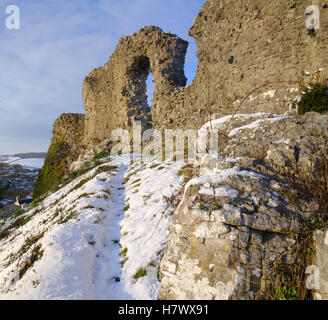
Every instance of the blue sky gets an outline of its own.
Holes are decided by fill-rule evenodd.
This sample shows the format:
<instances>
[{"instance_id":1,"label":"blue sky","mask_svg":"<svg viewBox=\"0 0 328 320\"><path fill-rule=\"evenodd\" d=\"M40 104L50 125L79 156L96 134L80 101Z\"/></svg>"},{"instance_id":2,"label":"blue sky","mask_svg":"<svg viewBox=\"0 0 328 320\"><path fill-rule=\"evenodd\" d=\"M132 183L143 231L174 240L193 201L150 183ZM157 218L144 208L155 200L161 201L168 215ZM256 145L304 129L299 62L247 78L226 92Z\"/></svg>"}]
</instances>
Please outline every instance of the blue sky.
<instances>
[{"instance_id":1,"label":"blue sky","mask_svg":"<svg viewBox=\"0 0 328 320\"><path fill-rule=\"evenodd\" d=\"M62 112L73 112L84 113L81 91L83 80L91 70L105 64L114 50L121 36L132 34L146 25L157 25L165 31L171 31L189 42L185 71L189 84L194 77L197 65L196 48L194 40L188 36L188 31L205 0L40 0L0 0L0 110L1 114L0 131L0 154L34 151L46 151L50 142L53 122ZM20 30L7 30L5 26L7 5L17 5L20 9Z\"/></svg>"}]
</instances>

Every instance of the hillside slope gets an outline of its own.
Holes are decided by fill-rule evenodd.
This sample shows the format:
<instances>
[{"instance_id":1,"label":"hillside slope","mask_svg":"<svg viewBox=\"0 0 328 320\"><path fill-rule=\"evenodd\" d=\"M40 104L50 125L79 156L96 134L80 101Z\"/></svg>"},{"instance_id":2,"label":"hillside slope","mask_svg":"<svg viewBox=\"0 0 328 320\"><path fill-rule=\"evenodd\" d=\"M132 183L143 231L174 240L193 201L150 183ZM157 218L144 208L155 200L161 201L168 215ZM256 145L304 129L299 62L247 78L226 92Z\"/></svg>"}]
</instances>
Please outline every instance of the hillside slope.
<instances>
[{"instance_id":1,"label":"hillside slope","mask_svg":"<svg viewBox=\"0 0 328 320\"><path fill-rule=\"evenodd\" d=\"M172 164L148 164L131 165L129 156L121 156L113 160L103 159L101 165L91 170L51 195L33 209L22 215L0 222L0 299L156 299L159 292L159 282L157 278L158 267L169 232L171 216L167 211L162 218L162 213L166 206L162 196L169 196L178 188L181 180L176 174L182 165ZM139 269L147 273L139 279L133 279ZM152 237L159 219L161 223ZM124 262L123 270L120 264Z\"/></svg>"},{"instance_id":2,"label":"hillside slope","mask_svg":"<svg viewBox=\"0 0 328 320\"><path fill-rule=\"evenodd\" d=\"M328 184L327 159L328 115L309 113L302 117L262 113L226 116L205 124L199 132L218 131L220 151L201 152L193 165L169 161L159 162L153 157L142 163L132 163L130 154L100 159L82 175L48 196L25 214L17 213L12 219L0 220L0 299L260 299L277 299L277 291L285 297L284 287L292 285L295 293L291 298L304 298L305 268L313 263L319 268L323 287L317 291L317 297L325 297L327 244L322 241L314 242L312 236L315 231L320 232L322 239L326 239L328 219L326 188ZM320 256L312 258L314 252L320 252Z\"/></svg>"}]
</instances>

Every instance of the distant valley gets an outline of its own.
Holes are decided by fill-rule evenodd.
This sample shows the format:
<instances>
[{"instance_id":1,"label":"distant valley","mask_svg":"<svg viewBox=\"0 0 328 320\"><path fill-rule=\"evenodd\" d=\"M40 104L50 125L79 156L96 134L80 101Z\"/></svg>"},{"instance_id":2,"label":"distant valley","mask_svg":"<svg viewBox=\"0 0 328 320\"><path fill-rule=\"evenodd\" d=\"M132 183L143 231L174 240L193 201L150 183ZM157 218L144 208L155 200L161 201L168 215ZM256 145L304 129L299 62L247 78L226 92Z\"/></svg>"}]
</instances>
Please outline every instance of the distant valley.
<instances>
[{"instance_id":1,"label":"distant valley","mask_svg":"<svg viewBox=\"0 0 328 320\"><path fill-rule=\"evenodd\" d=\"M32 195L35 182L39 171L43 164L46 154L42 153L30 152L32 153L21 153L13 155L1 155L0 158L0 217L6 217L17 211L18 207L14 205L17 196L19 199L24 198Z\"/></svg>"}]
</instances>

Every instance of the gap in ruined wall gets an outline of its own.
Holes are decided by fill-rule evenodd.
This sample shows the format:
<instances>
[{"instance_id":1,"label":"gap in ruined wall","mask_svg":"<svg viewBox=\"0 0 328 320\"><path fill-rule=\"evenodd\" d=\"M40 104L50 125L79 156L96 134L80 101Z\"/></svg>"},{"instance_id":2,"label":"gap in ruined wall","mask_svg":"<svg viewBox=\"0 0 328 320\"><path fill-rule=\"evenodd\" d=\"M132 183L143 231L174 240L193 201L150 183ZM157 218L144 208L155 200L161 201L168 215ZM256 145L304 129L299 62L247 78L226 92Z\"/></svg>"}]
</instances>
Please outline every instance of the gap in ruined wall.
<instances>
[{"instance_id":1,"label":"gap in ruined wall","mask_svg":"<svg viewBox=\"0 0 328 320\"><path fill-rule=\"evenodd\" d=\"M187 80L186 86L189 86L194 80L195 79L198 66L197 47L195 40L191 37L190 38L189 36L187 41L189 42L185 59L185 64L184 69Z\"/></svg>"},{"instance_id":2,"label":"gap in ruined wall","mask_svg":"<svg viewBox=\"0 0 328 320\"><path fill-rule=\"evenodd\" d=\"M154 94L154 87L153 76L151 72L150 72L147 79L146 84L146 92L148 104L149 108L150 107L152 106L152 102Z\"/></svg>"}]
</instances>

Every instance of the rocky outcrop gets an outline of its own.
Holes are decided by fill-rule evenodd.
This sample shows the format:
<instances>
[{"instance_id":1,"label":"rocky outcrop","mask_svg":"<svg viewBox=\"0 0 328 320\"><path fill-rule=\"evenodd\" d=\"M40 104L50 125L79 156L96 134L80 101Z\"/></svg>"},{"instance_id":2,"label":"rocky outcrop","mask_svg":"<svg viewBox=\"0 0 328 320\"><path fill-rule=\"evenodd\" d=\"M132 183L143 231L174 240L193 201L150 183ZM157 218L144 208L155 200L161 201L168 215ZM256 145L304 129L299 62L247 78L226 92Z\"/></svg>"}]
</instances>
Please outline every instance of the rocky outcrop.
<instances>
[{"instance_id":1,"label":"rocky outcrop","mask_svg":"<svg viewBox=\"0 0 328 320\"><path fill-rule=\"evenodd\" d=\"M82 147L84 139L84 120L85 116L82 114L65 113L60 115L58 119L55 121L53 129L53 142L57 143L60 142L65 142L73 151Z\"/></svg>"},{"instance_id":2,"label":"rocky outcrop","mask_svg":"<svg viewBox=\"0 0 328 320\"><path fill-rule=\"evenodd\" d=\"M56 187L64 176L69 172L70 164L78 158L84 148L83 141L84 143L84 115L67 113L68 114L62 114L55 122L53 128L53 137L43 167L40 172L37 179L34 190L34 196L37 197L46 192Z\"/></svg>"},{"instance_id":3,"label":"rocky outcrop","mask_svg":"<svg viewBox=\"0 0 328 320\"><path fill-rule=\"evenodd\" d=\"M326 227L321 230L317 230L314 235L315 253L313 259L312 266L308 268L307 273L309 276L308 280L309 282L309 287L313 290L314 294L313 295L315 300L328 300L328 231Z\"/></svg>"},{"instance_id":4,"label":"rocky outcrop","mask_svg":"<svg viewBox=\"0 0 328 320\"><path fill-rule=\"evenodd\" d=\"M320 201L315 197L315 187L320 184L320 172L317 165L326 153L324 147L328 141L328 116L311 113L300 119L294 117L266 114L230 116L211 123L213 129L224 133L224 147L220 150L222 157L214 166L212 161L200 169L200 176L189 181L185 189L184 197L174 216L166 252L161 264L161 299L267 299L278 298L279 290L290 283L296 290L295 297L300 298L299 287L305 286L305 275L306 267L317 262L309 260L312 249L308 237L317 227L323 213ZM302 177L314 177L315 184L303 188ZM327 276L324 256L319 253L320 261L316 259L321 269L325 269L323 279ZM304 184L309 183L305 178ZM295 279L295 273L299 278Z\"/></svg>"}]
</instances>

